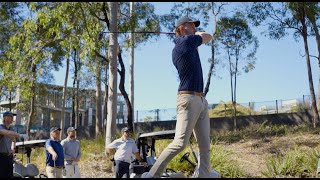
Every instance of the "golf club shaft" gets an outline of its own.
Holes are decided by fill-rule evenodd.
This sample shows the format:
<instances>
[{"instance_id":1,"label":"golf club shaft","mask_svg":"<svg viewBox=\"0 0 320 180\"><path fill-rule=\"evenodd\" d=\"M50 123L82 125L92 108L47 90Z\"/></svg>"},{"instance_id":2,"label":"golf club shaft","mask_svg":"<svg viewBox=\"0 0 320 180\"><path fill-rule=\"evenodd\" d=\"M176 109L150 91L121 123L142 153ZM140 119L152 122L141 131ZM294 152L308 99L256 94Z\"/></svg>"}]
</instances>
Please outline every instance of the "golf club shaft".
<instances>
[{"instance_id":1,"label":"golf club shaft","mask_svg":"<svg viewBox=\"0 0 320 180\"><path fill-rule=\"evenodd\" d=\"M161 32L147 31L142 31L140 32L101 32L104 33L133 33L140 34L147 33L162 34L176 34L173 32Z\"/></svg>"},{"instance_id":2,"label":"golf club shaft","mask_svg":"<svg viewBox=\"0 0 320 180\"><path fill-rule=\"evenodd\" d=\"M198 160L196 155L191 144L191 139L189 144L193 155L197 164L198 164Z\"/></svg>"}]
</instances>

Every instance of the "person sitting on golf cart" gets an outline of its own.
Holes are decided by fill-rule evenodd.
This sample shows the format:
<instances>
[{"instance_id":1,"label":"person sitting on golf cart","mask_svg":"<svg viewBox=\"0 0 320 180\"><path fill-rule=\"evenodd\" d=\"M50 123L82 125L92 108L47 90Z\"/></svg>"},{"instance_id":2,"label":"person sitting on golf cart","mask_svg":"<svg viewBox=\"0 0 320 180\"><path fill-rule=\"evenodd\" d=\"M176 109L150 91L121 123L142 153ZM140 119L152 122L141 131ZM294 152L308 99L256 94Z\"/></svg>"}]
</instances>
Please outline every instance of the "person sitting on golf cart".
<instances>
[{"instance_id":1,"label":"person sitting on golf cart","mask_svg":"<svg viewBox=\"0 0 320 180\"><path fill-rule=\"evenodd\" d=\"M147 165L146 162L142 162L142 159L139 153L139 151L135 142L131 137L130 139L130 129L126 127L121 130L122 136L121 138L115 140L111 143L107 145L106 152L109 155L114 155L114 165L115 177L118 178L122 178L125 174L125 178L129 178L129 168L131 161L131 157L133 153L139 162L145 166Z\"/></svg>"}]
</instances>

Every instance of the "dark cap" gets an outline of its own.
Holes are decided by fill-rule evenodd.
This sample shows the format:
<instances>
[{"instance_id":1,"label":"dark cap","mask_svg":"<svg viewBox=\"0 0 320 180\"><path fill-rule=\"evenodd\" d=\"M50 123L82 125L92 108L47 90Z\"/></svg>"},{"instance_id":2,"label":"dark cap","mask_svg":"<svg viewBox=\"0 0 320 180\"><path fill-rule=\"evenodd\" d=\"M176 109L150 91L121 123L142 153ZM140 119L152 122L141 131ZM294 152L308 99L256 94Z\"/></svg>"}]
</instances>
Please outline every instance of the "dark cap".
<instances>
[{"instance_id":1,"label":"dark cap","mask_svg":"<svg viewBox=\"0 0 320 180\"><path fill-rule=\"evenodd\" d=\"M57 130L59 130L60 132L61 128L56 127L52 127L50 130L50 133L52 133Z\"/></svg>"},{"instance_id":2,"label":"dark cap","mask_svg":"<svg viewBox=\"0 0 320 180\"><path fill-rule=\"evenodd\" d=\"M130 129L127 127L123 127L125 128L122 128L121 132L123 133L124 132L130 132Z\"/></svg>"},{"instance_id":3,"label":"dark cap","mask_svg":"<svg viewBox=\"0 0 320 180\"><path fill-rule=\"evenodd\" d=\"M17 115L9 111L8 111L3 113L3 117L9 116L13 116L12 117Z\"/></svg>"},{"instance_id":4,"label":"dark cap","mask_svg":"<svg viewBox=\"0 0 320 180\"><path fill-rule=\"evenodd\" d=\"M199 21L195 21L188 17L184 17L180 19L176 22L176 28L177 28L187 22L191 22L195 24L195 27L198 27L200 25L200 21L198 20Z\"/></svg>"},{"instance_id":5,"label":"dark cap","mask_svg":"<svg viewBox=\"0 0 320 180\"><path fill-rule=\"evenodd\" d=\"M69 127L67 130L67 134L68 133L71 131L77 131L77 129L73 127Z\"/></svg>"}]
</instances>

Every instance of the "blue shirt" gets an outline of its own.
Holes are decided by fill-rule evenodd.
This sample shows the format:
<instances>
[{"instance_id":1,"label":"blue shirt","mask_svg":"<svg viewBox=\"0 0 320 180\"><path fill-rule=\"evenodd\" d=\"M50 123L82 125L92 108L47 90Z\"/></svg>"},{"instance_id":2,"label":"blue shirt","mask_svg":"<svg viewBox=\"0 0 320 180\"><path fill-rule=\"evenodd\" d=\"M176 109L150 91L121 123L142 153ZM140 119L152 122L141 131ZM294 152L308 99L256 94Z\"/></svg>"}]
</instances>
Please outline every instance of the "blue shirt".
<instances>
[{"instance_id":1,"label":"blue shirt","mask_svg":"<svg viewBox=\"0 0 320 180\"><path fill-rule=\"evenodd\" d=\"M172 60L177 70L179 75L180 83L178 91L188 91L203 92L203 77L201 64L200 59L197 48L202 44L202 38L198 35L191 34L189 35L181 36L174 39L175 46L172 51Z\"/></svg>"},{"instance_id":2,"label":"blue shirt","mask_svg":"<svg viewBox=\"0 0 320 180\"><path fill-rule=\"evenodd\" d=\"M54 161L52 159L52 155L48 152L48 148L51 146L53 148L57 155L58 156L55 162L55 166L64 166L64 153L62 145L61 146L60 142L50 139L48 140L47 140L45 144L46 154L46 164L50 166L54 167Z\"/></svg>"}]
</instances>

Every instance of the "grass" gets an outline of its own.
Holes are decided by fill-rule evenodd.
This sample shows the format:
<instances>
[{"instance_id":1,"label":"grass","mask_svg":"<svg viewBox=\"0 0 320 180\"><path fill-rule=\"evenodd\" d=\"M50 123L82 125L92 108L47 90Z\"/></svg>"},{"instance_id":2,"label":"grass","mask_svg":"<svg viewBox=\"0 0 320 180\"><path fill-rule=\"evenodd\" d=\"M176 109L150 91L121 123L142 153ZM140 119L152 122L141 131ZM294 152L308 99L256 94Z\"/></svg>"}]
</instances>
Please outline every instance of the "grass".
<instances>
[{"instance_id":1,"label":"grass","mask_svg":"<svg viewBox=\"0 0 320 180\"><path fill-rule=\"evenodd\" d=\"M270 125L269 126L268 121L265 121L261 124L256 124L249 126L237 131L225 131L217 133L213 132L212 141L214 143L224 141L222 142L233 143L238 142L242 140L253 139L258 139L267 137L278 136L286 136L292 134L303 133L308 132L312 134L317 134L320 132L320 128L313 128L309 126L305 125L292 126L284 125Z\"/></svg>"},{"instance_id":2,"label":"grass","mask_svg":"<svg viewBox=\"0 0 320 180\"><path fill-rule=\"evenodd\" d=\"M215 145L211 145L210 150L210 161L212 168L220 172L221 176L221 177L228 178L237 178L246 177L246 175L244 171L240 168L240 166L236 160L231 160L231 156L233 152L229 151L227 151L222 147L224 146L213 144ZM191 177L194 171L193 167L190 163L186 162L181 163L180 160L183 155L187 152L189 152L190 153L189 158L191 162L196 162L190 147L186 147L186 148L171 160L167 167L176 170L183 172L186 177ZM157 141L156 142L156 147L159 147L156 151L156 155L159 156L162 151L168 146L171 141L172 140L159 140ZM193 142L193 148L196 153L197 153L196 143Z\"/></svg>"},{"instance_id":3,"label":"grass","mask_svg":"<svg viewBox=\"0 0 320 180\"><path fill-rule=\"evenodd\" d=\"M320 147L319 149L319 145L317 148L313 149L302 149L298 147L295 148L295 149L288 152L284 155L280 155L270 156L267 160L267 169L261 173L267 177L298 177L302 178L309 177L316 177L316 172L318 161Z\"/></svg>"},{"instance_id":4,"label":"grass","mask_svg":"<svg viewBox=\"0 0 320 180\"><path fill-rule=\"evenodd\" d=\"M212 138L210 161L213 169L217 170L223 178L239 178L248 177L245 170L242 167L237 158L232 158L234 154L233 150L228 150L224 147L223 142L230 143L230 144L251 139L268 138L278 136L287 136L289 140L295 134L320 134L320 128L314 128L307 126L295 126L279 125L271 126L266 122L251 126L235 132L233 131L216 133ZM319 154L320 156L320 147L317 143L306 140L303 140L296 143L295 147L291 148L283 153L277 154L270 154L265 160L266 168L261 170L261 173L266 177L316 177L316 173ZM105 141L104 137L101 136L95 139L80 139L82 152L82 157L80 163L81 172L89 171L92 175L87 177L107 177L98 173L112 173L113 165L109 158L104 156ZM190 177L193 173L194 169L188 162L181 163L180 160L183 154L190 152L189 158L193 163L195 160L188 145L184 150L171 160L167 167L184 173L186 177ZM36 148L31 155L31 163L36 164L40 171L40 173L45 173L45 148ZM172 140L158 140L156 143L156 155L159 156L162 151L167 147ZM192 138L194 151L197 152L196 144ZM22 158L22 154L17 154L17 157ZM26 157L24 154L23 159L26 164ZM132 134L134 140L137 134ZM120 133L116 135L120 138ZM96 163L100 161L100 165Z\"/></svg>"}]
</instances>

